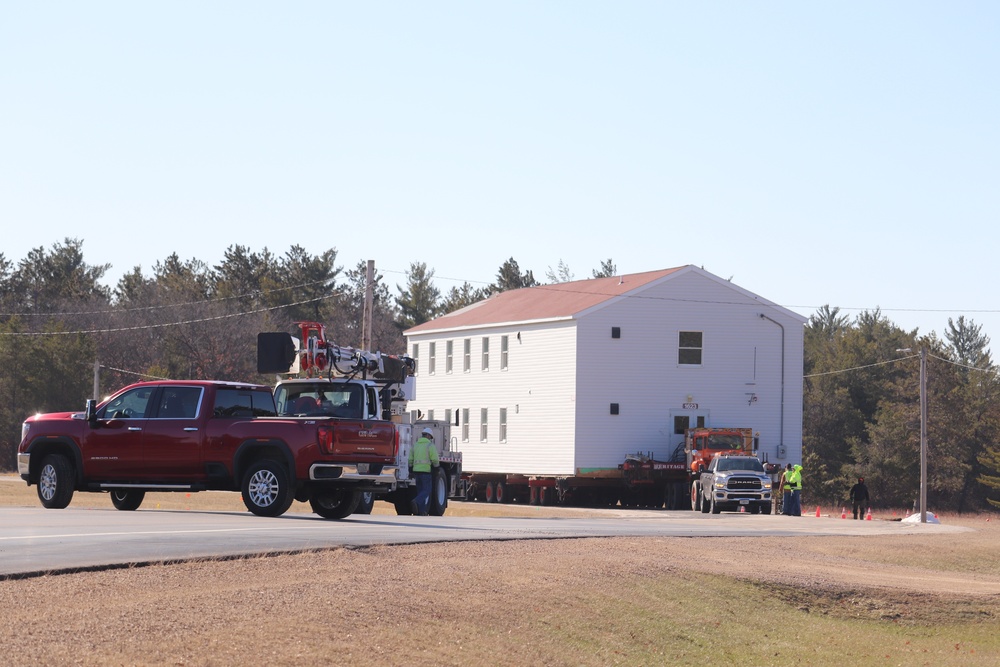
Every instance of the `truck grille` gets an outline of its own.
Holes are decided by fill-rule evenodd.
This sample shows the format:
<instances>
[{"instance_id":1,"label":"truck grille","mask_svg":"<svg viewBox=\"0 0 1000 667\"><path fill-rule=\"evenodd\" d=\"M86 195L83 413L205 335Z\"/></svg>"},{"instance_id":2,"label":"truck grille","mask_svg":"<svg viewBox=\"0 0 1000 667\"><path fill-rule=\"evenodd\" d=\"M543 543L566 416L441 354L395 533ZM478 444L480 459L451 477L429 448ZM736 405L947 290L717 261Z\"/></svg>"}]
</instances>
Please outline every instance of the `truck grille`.
<instances>
[{"instance_id":1,"label":"truck grille","mask_svg":"<svg viewBox=\"0 0 1000 667\"><path fill-rule=\"evenodd\" d=\"M754 477L731 477L728 482L727 488L735 490L759 490L762 488L761 479Z\"/></svg>"}]
</instances>

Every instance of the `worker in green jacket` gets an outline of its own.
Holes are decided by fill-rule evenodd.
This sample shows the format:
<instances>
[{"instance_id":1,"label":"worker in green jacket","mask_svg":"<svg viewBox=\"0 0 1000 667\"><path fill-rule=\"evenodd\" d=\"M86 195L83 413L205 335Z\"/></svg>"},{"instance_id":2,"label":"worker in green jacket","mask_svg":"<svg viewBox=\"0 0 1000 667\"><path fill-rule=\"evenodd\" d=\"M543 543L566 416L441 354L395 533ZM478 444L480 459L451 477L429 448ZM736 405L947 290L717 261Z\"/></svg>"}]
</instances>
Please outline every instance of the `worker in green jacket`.
<instances>
[{"instance_id":1,"label":"worker in green jacket","mask_svg":"<svg viewBox=\"0 0 1000 667\"><path fill-rule=\"evenodd\" d=\"M416 495L411 504L411 510L414 515L427 516L428 512L432 480L431 469L439 466L439 457L435 446L433 432L428 428L424 428L420 437L414 444L410 451L409 458L409 465L416 482Z\"/></svg>"},{"instance_id":2,"label":"worker in green jacket","mask_svg":"<svg viewBox=\"0 0 1000 667\"><path fill-rule=\"evenodd\" d=\"M803 467L797 464L792 467L791 473L788 478L792 494L792 510L791 514L795 516L801 516L801 501L802 479L802 473Z\"/></svg>"}]
</instances>

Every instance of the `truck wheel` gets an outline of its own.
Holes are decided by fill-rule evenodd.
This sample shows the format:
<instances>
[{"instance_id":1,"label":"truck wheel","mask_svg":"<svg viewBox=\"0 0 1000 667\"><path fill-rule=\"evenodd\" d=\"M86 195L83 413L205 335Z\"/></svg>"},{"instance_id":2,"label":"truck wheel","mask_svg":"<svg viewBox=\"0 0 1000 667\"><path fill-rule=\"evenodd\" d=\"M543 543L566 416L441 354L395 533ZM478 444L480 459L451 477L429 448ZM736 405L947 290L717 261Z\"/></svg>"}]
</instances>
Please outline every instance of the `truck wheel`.
<instances>
[{"instance_id":1,"label":"truck wheel","mask_svg":"<svg viewBox=\"0 0 1000 667\"><path fill-rule=\"evenodd\" d=\"M129 489L114 489L110 492L112 503L116 509L122 511L134 511L140 506L144 498L145 491Z\"/></svg>"},{"instance_id":2,"label":"truck wheel","mask_svg":"<svg viewBox=\"0 0 1000 667\"><path fill-rule=\"evenodd\" d=\"M711 514L720 514L721 508L717 505L715 497L714 498L714 494L711 501Z\"/></svg>"},{"instance_id":3,"label":"truck wheel","mask_svg":"<svg viewBox=\"0 0 1000 667\"><path fill-rule=\"evenodd\" d=\"M509 493L506 483L503 481L497 481L495 488L496 503L505 504L509 503L511 499Z\"/></svg>"},{"instance_id":4,"label":"truck wheel","mask_svg":"<svg viewBox=\"0 0 1000 667\"><path fill-rule=\"evenodd\" d=\"M485 491L485 501L488 503L496 503L496 483L492 481L486 482Z\"/></svg>"},{"instance_id":5,"label":"truck wheel","mask_svg":"<svg viewBox=\"0 0 1000 667\"><path fill-rule=\"evenodd\" d=\"M704 494L700 490L700 497L699 495L700 500L701 510L702 513L710 513L711 509L710 501L704 498Z\"/></svg>"},{"instance_id":6,"label":"truck wheel","mask_svg":"<svg viewBox=\"0 0 1000 667\"><path fill-rule=\"evenodd\" d=\"M37 493L42 506L48 509L63 509L69 505L75 491L73 483L73 467L65 456L58 454L52 454L44 459L38 480Z\"/></svg>"},{"instance_id":7,"label":"truck wheel","mask_svg":"<svg viewBox=\"0 0 1000 667\"><path fill-rule=\"evenodd\" d=\"M762 514L769 515L772 513L772 506L770 502L761 505L760 510Z\"/></svg>"},{"instance_id":8,"label":"truck wheel","mask_svg":"<svg viewBox=\"0 0 1000 667\"><path fill-rule=\"evenodd\" d=\"M698 482L693 482L691 489L691 507L692 511L702 511L702 501L701 494Z\"/></svg>"},{"instance_id":9,"label":"truck wheel","mask_svg":"<svg viewBox=\"0 0 1000 667\"><path fill-rule=\"evenodd\" d=\"M373 492L367 491L360 493L360 500L357 507L354 512L354 514L360 514L367 515L371 513L375 499Z\"/></svg>"},{"instance_id":10,"label":"truck wheel","mask_svg":"<svg viewBox=\"0 0 1000 667\"><path fill-rule=\"evenodd\" d=\"M254 514L260 516L275 517L279 516L288 510L294 499L294 488L284 467L274 460L264 459L251 466L244 475L241 487L244 504Z\"/></svg>"},{"instance_id":11,"label":"truck wheel","mask_svg":"<svg viewBox=\"0 0 1000 667\"><path fill-rule=\"evenodd\" d=\"M413 514L412 509L411 502L407 499L402 500L395 500L394 505L395 509L398 516L409 516Z\"/></svg>"},{"instance_id":12,"label":"truck wheel","mask_svg":"<svg viewBox=\"0 0 1000 667\"><path fill-rule=\"evenodd\" d=\"M361 491L345 489L337 489L332 491L316 493L310 499L310 506L314 512L325 519L332 519L337 520L345 518L355 512L361 500Z\"/></svg>"},{"instance_id":13,"label":"truck wheel","mask_svg":"<svg viewBox=\"0 0 1000 667\"><path fill-rule=\"evenodd\" d=\"M430 500L429 514L433 516L443 516L447 509L449 488L447 475L441 467L435 469L432 475L431 495Z\"/></svg>"}]
</instances>

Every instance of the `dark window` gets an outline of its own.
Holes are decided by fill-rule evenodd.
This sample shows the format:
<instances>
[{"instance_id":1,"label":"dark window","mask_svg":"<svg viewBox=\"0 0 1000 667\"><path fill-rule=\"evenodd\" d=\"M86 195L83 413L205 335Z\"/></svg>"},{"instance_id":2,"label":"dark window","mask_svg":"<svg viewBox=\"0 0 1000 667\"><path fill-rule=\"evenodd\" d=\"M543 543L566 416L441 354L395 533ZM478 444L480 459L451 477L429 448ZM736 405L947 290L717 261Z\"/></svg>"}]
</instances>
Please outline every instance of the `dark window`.
<instances>
[{"instance_id":1,"label":"dark window","mask_svg":"<svg viewBox=\"0 0 1000 667\"><path fill-rule=\"evenodd\" d=\"M197 416L202 394L202 387L164 386L161 391L156 418L192 419Z\"/></svg>"},{"instance_id":2,"label":"dark window","mask_svg":"<svg viewBox=\"0 0 1000 667\"><path fill-rule=\"evenodd\" d=\"M621 331L620 327L612 327L611 330L611 337L614 339L620 339L621 337Z\"/></svg>"},{"instance_id":3,"label":"dark window","mask_svg":"<svg viewBox=\"0 0 1000 667\"><path fill-rule=\"evenodd\" d=\"M684 435L686 430L690 427L690 416L674 416L674 434L679 435Z\"/></svg>"},{"instance_id":4,"label":"dark window","mask_svg":"<svg viewBox=\"0 0 1000 667\"><path fill-rule=\"evenodd\" d=\"M269 391L229 388L217 389L215 406L213 412L213 416L219 418L240 418L269 416L274 417L276 413L273 397Z\"/></svg>"},{"instance_id":5,"label":"dark window","mask_svg":"<svg viewBox=\"0 0 1000 667\"><path fill-rule=\"evenodd\" d=\"M679 344L678 363L682 365L702 365L703 333L701 332L680 331L679 334Z\"/></svg>"},{"instance_id":6,"label":"dark window","mask_svg":"<svg viewBox=\"0 0 1000 667\"><path fill-rule=\"evenodd\" d=\"M610 414L612 415L616 415L620 414L619 405L618 403L611 403L610 408Z\"/></svg>"}]
</instances>

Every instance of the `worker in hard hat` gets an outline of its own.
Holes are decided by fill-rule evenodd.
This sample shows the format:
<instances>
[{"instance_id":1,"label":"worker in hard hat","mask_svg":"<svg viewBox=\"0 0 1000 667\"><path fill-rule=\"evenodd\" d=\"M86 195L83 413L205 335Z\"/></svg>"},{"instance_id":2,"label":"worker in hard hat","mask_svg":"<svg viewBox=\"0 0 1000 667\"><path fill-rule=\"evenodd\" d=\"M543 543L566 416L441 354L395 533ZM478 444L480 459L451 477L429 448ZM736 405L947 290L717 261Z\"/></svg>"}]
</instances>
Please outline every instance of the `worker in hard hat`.
<instances>
[{"instance_id":1,"label":"worker in hard hat","mask_svg":"<svg viewBox=\"0 0 1000 667\"><path fill-rule=\"evenodd\" d=\"M426 516L428 513L432 481L431 469L439 466L439 459L437 450L435 446L433 432L428 428L424 428L419 438L411 449L409 456L409 465L416 482L416 495L411 504L411 510L414 515Z\"/></svg>"}]
</instances>

